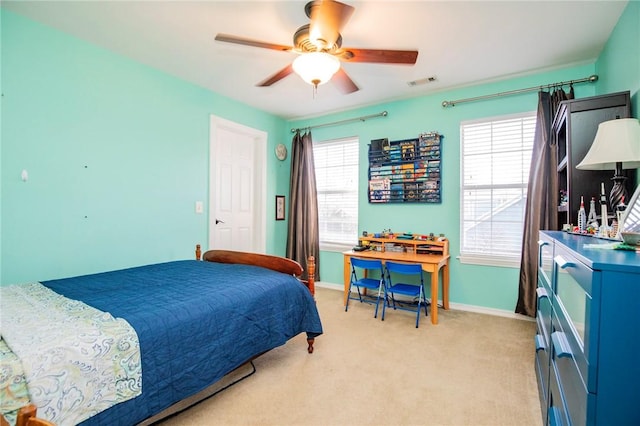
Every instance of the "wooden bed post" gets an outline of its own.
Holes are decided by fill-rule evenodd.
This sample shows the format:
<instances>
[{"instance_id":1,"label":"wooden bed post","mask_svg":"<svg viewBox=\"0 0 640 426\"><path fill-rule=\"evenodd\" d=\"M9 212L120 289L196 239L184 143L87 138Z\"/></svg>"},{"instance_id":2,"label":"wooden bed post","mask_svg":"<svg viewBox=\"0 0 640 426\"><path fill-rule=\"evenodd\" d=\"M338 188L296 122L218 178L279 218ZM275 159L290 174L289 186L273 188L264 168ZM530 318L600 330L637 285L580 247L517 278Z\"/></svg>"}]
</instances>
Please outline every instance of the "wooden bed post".
<instances>
[{"instance_id":1,"label":"wooden bed post","mask_svg":"<svg viewBox=\"0 0 640 426\"><path fill-rule=\"evenodd\" d=\"M307 282L307 286L312 296L315 301L315 259L312 255L307 258L307 271L308 275ZM308 348L308 353L313 353L314 348L313 347L315 339L313 338L307 338Z\"/></svg>"},{"instance_id":2,"label":"wooden bed post","mask_svg":"<svg viewBox=\"0 0 640 426\"><path fill-rule=\"evenodd\" d=\"M201 260L201 245L197 243L195 252L196 260Z\"/></svg>"},{"instance_id":3,"label":"wooden bed post","mask_svg":"<svg viewBox=\"0 0 640 426\"><path fill-rule=\"evenodd\" d=\"M16 422L16 426L55 426L54 424L46 420L36 417L37 408L34 404L30 404L26 406L21 408L18 413Z\"/></svg>"},{"instance_id":4,"label":"wooden bed post","mask_svg":"<svg viewBox=\"0 0 640 426\"><path fill-rule=\"evenodd\" d=\"M308 257L307 262L307 270L308 274L307 285L311 293L315 298L315 259L312 255Z\"/></svg>"}]
</instances>

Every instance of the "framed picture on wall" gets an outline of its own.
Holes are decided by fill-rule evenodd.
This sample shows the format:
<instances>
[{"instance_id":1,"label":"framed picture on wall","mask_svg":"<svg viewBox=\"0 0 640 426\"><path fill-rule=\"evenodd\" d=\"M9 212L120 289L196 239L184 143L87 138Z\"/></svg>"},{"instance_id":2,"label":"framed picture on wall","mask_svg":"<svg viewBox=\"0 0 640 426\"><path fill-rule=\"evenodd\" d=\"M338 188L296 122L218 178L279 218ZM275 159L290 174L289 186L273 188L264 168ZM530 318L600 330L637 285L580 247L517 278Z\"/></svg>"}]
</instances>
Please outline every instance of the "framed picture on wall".
<instances>
[{"instance_id":1,"label":"framed picture on wall","mask_svg":"<svg viewBox=\"0 0 640 426\"><path fill-rule=\"evenodd\" d=\"M285 220L285 196L280 195L276 195L275 218L277 220Z\"/></svg>"}]
</instances>

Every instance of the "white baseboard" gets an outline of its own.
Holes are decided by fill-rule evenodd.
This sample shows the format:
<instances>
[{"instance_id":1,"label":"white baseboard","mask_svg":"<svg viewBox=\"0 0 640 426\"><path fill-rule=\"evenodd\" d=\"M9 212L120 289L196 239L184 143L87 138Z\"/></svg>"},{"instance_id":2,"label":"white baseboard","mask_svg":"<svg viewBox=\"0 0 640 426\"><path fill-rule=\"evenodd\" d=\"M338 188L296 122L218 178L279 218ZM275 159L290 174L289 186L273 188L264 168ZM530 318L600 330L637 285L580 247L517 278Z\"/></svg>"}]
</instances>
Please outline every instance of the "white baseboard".
<instances>
[{"instance_id":1,"label":"white baseboard","mask_svg":"<svg viewBox=\"0 0 640 426\"><path fill-rule=\"evenodd\" d=\"M338 284L325 282L317 281L316 280L315 285L316 287L320 287L334 290L343 291L344 291L344 287L343 284Z\"/></svg>"},{"instance_id":2,"label":"white baseboard","mask_svg":"<svg viewBox=\"0 0 640 426\"><path fill-rule=\"evenodd\" d=\"M535 319L530 317L505 310L480 306L449 302L450 309L498 316L527 321L535 321ZM324 282L316 282L314 286L344 292L344 285L340 284ZM439 300L441 306L443 301Z\"/></svg>"},{"instance_id":3,"label":"white baseboard","mask_svg":"<svg viewBox=\"0 0 640 426\"><path fill-rule=\"evenodd\" d=\"M474 305L463 304L459 303L455 303L449 302L450 309L479 313L510 318L520 320L531 321L535 321L535 318L505 310Z\"/></svg>"}]
</instances>

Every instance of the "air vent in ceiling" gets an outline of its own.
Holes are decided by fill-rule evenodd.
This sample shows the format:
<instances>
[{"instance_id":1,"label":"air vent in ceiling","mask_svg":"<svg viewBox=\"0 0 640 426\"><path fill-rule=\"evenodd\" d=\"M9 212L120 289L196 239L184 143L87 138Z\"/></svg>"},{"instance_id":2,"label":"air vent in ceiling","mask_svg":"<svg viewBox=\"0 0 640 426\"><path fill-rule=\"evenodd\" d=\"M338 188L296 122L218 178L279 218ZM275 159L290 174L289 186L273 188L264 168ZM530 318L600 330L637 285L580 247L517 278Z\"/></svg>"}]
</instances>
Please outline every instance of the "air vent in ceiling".
<instances>
[{"instance_id":1,"label":"air vent in ceiling","mask_svg":"<svg viewBox=\"0 0 640 426\"><path fill-rule=\"evenodd\" d=\"M434 82L436 81L436 77L434 76L424 78L408 82L407 84L412 87L421 85Z\"/></svg>"}]
</instances>

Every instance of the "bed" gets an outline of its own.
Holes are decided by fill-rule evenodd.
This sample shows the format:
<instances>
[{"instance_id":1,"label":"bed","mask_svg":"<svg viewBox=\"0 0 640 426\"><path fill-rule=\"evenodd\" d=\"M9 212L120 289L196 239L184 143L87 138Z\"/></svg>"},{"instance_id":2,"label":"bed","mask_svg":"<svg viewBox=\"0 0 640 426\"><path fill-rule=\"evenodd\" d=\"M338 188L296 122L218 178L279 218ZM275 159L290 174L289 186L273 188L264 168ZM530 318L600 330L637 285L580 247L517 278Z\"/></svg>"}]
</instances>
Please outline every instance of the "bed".
<instances>
[{"instance_id":1,"label":"bed","mask_svg":"<svg viewBox=\"0 0 640 426\"><path fill-rule=\"evenodd\" d=\"M3 313L7 304L6 295L12 292L19 293L17 307L30 291L45 293L48 298L63 298L59 304L73 305L74 316L90 316L92 322L107 322L107 330L119 330L115 337L97 337L80 329L80 334L88 343L86 347L80 346L77 352L95 351L121 369L112 377L86 362L73 358L67 363L81 371L89 371L87 388L95 387L98 395L82 393L75 384L62 395L52 395L50 389L34 387L41 400L33 401L38 407L38 416L58 424L115 425L150 424L176 412L214 393L233 375L232 383L254 372L252 360L303 332L307 334L307 351L312 354L314 339L322 333L322 326L314 301L313 260L308 263L308 280L300 280L304 270L297 262L276 256L228 251L214 250L204 253L201 260L176 261L25 285L3 287ZM75 329L55 313L45 312L45 346L53 348L48 359L56 360L60 350L57 339L49 336L53 329ZM44 368L21 359L26 374L41 374L49 388L63 389L67 371L54 374ZM30 334L7 330L7 318L3 317L2 338L12 335L14 340L26 339L28 347L32 341L23 336ZM127 323L135 333L135 337L126 331L122 323ZM30 319L23 319L28 331L33 329ZM131 348L136 346L136 337L139 349L138 359ZM113 366L109 363L103 371L111 372ZM38 350L34 357L42 356L46 351ZM8 346L13 350L12 341L6 338ZM38 312L38 302L30 302ZM64 350L76 344L66 343ZM109 406L101 406L101 397Z\"/></svg>"}]
</instances>

